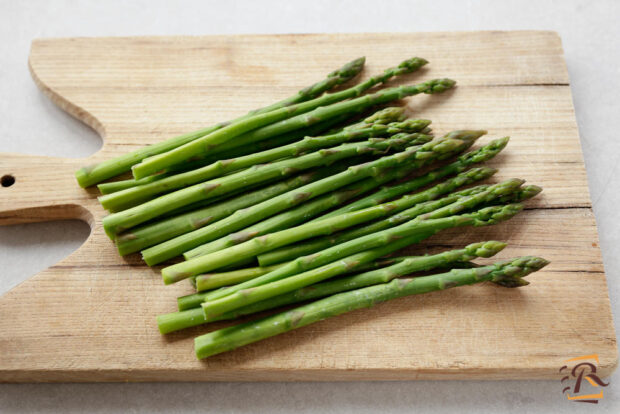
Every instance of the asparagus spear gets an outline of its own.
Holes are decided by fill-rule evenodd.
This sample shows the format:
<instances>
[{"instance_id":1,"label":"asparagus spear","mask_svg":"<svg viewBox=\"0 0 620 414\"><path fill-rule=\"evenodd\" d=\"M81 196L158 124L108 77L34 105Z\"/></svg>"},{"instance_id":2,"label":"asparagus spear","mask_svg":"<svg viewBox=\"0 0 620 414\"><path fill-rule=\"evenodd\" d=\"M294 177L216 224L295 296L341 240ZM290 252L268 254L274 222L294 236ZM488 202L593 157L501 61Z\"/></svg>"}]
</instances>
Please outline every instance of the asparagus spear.
<instances>
[{"instance_id":1,"label":"asparagus spear","mask_svg":"<svg viewBox=\"0 0 620 414\"><path fill-rule=\"evenodd\" d=\"M212 149L206 154L193 156L192 159L203 159L205 163L209 161L213 162L222 159L234 158L241 155L245 155L272 148L289 143L307 136L311 136L321 134L331 129L336 125L341 124L350 119L352 114L342 114L342 115L314 124L308 127L278 135L267 140L259 141L255 140L248 136L239 136ZM375 113L366 119L353 125L361 126L364 123L376 123L387 124L391 122L405 121L406 117L404 111L401 107L388 107ZM345 129L341 127L328 133L335 133Z\"/></svg>"},{"instance_id":2,"label":"asparagus spear","mask_svg":"<svg viewBox=\"0 0 620 414\"><path fill-rule=\"evenodd\" d=\"M179 310L185 310L193 308L200 308L201 303L205 300L205 296L214 290L212 289L208 291L199 291L193 294L182 296L177 298L178 306ZM353 273L357 273L393 265L406 259L406 257L390 257L388 258L384 258L360 265L351 271ZM262 267L250 267L252 268L236 269L246 272L261 272ZM474 265L469 262L459 262L452 265L453 267L457 266L464 267L471 267ZM196 280L203 275L198 276L190 279L195 289L197 286ZM222 273L212 273L213 277L219 278ZM281 266L285 264L280 264L276 266Z\"/></svg>"},{"instance_id":3,"label":"asparagus spear","mask_svg":"<svg viewBox=\"0 0 620 414\"><path fill-rule=\"evenodd\" d=\"M492 158L505 148L509 140L509 136L492 141L488 144L480 148L462 155L454 162L442 167L436 169L424 175L400 184L383 188L379 191L317 218L320 219L331 217L348 212L353 211L383 203L401 195L418 189L432 182L453 174L462 172L472 165L486 161Z\"/></svg>"},{"instance_id":4,"label":"asparagus spear","mask_svg":"<svg viewBox=\"0 0 620 414\"><path fill-rule=\"evenodd\" d=\"M455 82L448 79L436 79L424 83L387 89L353 99L324 106L316 105L313 110L291 117L291 107L284 110L267 113L256 117L262 119L250 119L242 124L238 123L221 129L209 135L191 142L166 153L151 157L132 167L134 178L141 178L186 161L193 156L206 153L219 144L238 137L250 137L254 141L260 141L284 133L309 126L317 122L321 122L339 115L360 112L372 106L423 93L428 94L440 93L454 86ZM297 105L301 108L327 97L335 97L343 91ZM279 123L276 116L281 116Z\"/></svg>"},{"instance_id":5,"label":"asparagus spear","mask_svg":"<svg viewBox=\"0 0 620 414\"><path fill-rule=\"evenodd\" d=\"M200 256L227 248L265 234L295 226L325 211L334 206L339 205L359 195L370 191L379 185L378 181L372 178L368 178L304 203L297 207L280 213L254 225L237 232L232 233L221 238L197 247L184 254L185 258L189 260L194 257ZM143 256L149 265L163 261L166 256L155 258L144 251Z\"/></svg>"},{"instance_id":6,"label":"asparagus spear","mask_svg":"<svg viewBox=\"0 0 620 414\"><path fill-rule=\"evenodd\" d=\"M350 240L354 239L401 224L424 214L429 213L454 203L462 198L483 192L488 190L488 186L481 185L469 190L453 193L439 199L420 203L411 208L395 214L387 218L359 227L345 230L329 236L321 237L270 251L266 253L258 255L257 258L260 266L264 266L262 263L266 262L281 263L292 260L296 258L309 255Z\"/></svg>"},{"instance_id":7,"label":"asparagus spear","mask_svg":"<svg viewBox=\"0 0 620 414\"><path fill-rule=\"evenodd\" d=\"M263 252L272 250L278 247L321 235L330 234L343 229L363 223L401 211L418 203L421 197L405 196L396 201L326 219L318 222L304 224L252 239L226 249L201 256L194 256L188 261L167 267L162 270L162 275L165 283L169 284L197 274L233 264L237 261L252 257ZM518 187L523 181L513 180L503 183L506 189ZM495 188L502 185L497 185L485 193L493 194L502 190ZM249 235L243 235L241 237L247 239ZM195 250L191 254L198 254Z\"/></svg>"},{"instance_id":8,"label":"asparagus spear","mask_svg":"<svg viewBox=\"0 0 620 414\"><path fill-rule=\"evenodd\" d=\"M252 228L245 229L241 232L235 233L210 243L200 246L185 253L184 258L189 259L227 248L245 241L251 238L289 227L319 213L319 211L309 215L306 211L312 209L314 203L318 204L325 196L313 202L306 203L294 210L282 213L263 222ZM390 207L390 214L400 211L422 202L431 200L455 190L455 189L489 177L497 171L489 168L480 168L471 170L443 183L412 196L403 197L400 204ZM336 199L339 194L327 205L319 210L324 211L331 206L338 205L359 194L359 192L351 194L350 188L345 188L344 199ZM369 179L356 183L358 184L368 182L372 189L379 185L376 181ZM299 219L292 222L286 219L291 216ZM319 224L321 220L313 222ZM456 199L447 203L453 203Z\"/></svg>"},{"instance_id":9,"label":"asparagus spear","mask_svg":"<svg viewBox=\"0 0 620 414\"><path fill-rule=\"evenodd\" d=\"M404 121L387 124L367 124L359 129L345 130L339 133L316 137L307 137L302 140L286 145L236 158L220 160L200 168L163 178L154 182L124 190L100 197L99 200L104 208L113 211L119 211L147 201L160 194L222 176L231 172L289 157L297 157L301 154L323 148L327 148L348 142L366 138L390 136L404 132L411 133L421 131L429 125L431 121L409 119ZM422 143L427 142L432 138L426 135L419 137L426 139ZM404 135L398 135L399 140Z\"/></svg>"},{"instance_id":10,"label":"asparagus spear","mask_svg":"<svg viewBox=\"0 0 620 414\"><path fill-rule=\"evenodd\" d=\"M290 175L298 171L312 168L323 165L329 165L340 160L364 154L380 153L392 148L405 148L410 140L417 138L416 134L411 134L408 139L385 139L373 138L367 141L344 144L336 147L318 151L292 159L287 159L265 165L255 166L239 172L191 186L162 196L126 210L106 216L103 220L104 230L112 239L116 234L149 220L153 219L167 212L195 202L215 197L253 185L283 176Z\"/></svg>"},{"instance_id":11,"label":"asparagus spear","mask_svg":"<svg viewBox=\"0 0 620 414\"><path fill-rule=\"evenodd\" d=\"M234 319L241 316L261 312L266 310L328 296L333 294L382 283L386 283L396 278L420 271L427 271L461 262L470 261L477 257L492 257L504 248L507 244L494 241L469 244L463 249L449 251L434 255L406 257L391 266L365 272L360 274L320 283L304 288L241 308L234 312L227 313L210 321ZM201 308L194 308L189 310L160 315L156 318L160 332L164 334L205 323L206 319Z\"/></svg>"},{"instance_id":12,"label":"asparagus spear","mask_svg":"<svg viewBox=\"0 0 620 414\"><path fill-rule=\"evenodd\" d=\"M434 202L422 203L410 209L394 215L386 219L375 222L362 227L343 231L328 237L323 237L274 250L260 255L257 258L260 265L265 266L289 261L297 257L304 256L353 239L400 224L428 211L432 211L448 203L456 201L460 196L467 195L473 194L454 193ZM501 204L521 202L538 194L542 190L537 186L527 186L518 189L513 193L496 198L486 203L482 203L478 208Z\"/></svg>"},{"instance_id":13,"label":"asparagus spear","mask_svg":"<svg viewBox=\"0 0 620 414\"><path fill-rule=\"evenodd\" d=\"M259 113L265 113L315 98L324 92L353 78L360 73L365 62L365 58L361 57L348 63L341 68L329 74L326 79L299 91L296 95L261 109L257 110L228 122L219 124L153 144L95 165L84 167L76 172L77 181L81 187L87 187L130 170L131 166L145 158L171 150L217 130L228 124L234 124Z\"/></svg>"},{"instance_id":14,"label":"asparagus spear","mask_svg":"<svg viewBox=\"0 0 620 414\"><path fill-rule=\"evenodd\" d=\"M191 231L222 218L242 209L303 185L338 172L339 169L329 168L316 171L296 177L282 183L277 183L260 190L236 198L225 203L221 202L214 208L203 208L195 203L188 206L188 212L179 216L175 215L182 209L175 210L167 214L174 214L175 218L163 219L155 223L146 225L118 235L116 240L120 254L124 255L136 252L145 248L162 242ZM405 119L404 110L400 107L389 107L378 111L357 125L365 123L388 123L401 121ZM304 131L321 133L328 126L324 126L320 129L315 126ZM102 186L110 185L110 192L115 191L113 186L117 182L100 184ZM150 181L159 176L149 176L142 180ZM133 186L136 180L126 180L133 182L128 186ZM428 127L423 132L428 133ZM302 136L292 137L296 139ZM262 141L256 144L264 144Z\"/></svg>"},{"instance_id":15,"label":"asparagus spear","mask_svg":"<svg viewBox=\"0 0 620 414\"><path fill-rule=\"evenodd\" d=\"M176 159L167 163L161 160L166 157L156 155L143 160L132 168L135 178L141 178L182 162L194 156L206 153L218 145L228 142L234 138L245 140L244 134L255 129L280 121L310 112L316 108L332 104L358 96L366 90L380 83L384 83L391 78L415 71L428 62L422 58L411 58L401 63L398 67L387 69L383 75L373 77L353 87L332 94L328 94L306 101L286 106L262 113L253 114L237 122L227 125L197 139L195 144L187 143L168 152ZM364 109L364 107L357 107L345 112L354 113ZM281 131L286 133L291 129ZM321 121L329 118L325 117ZM272 134L271 137L278 134Z\"/></svg>"},{"instance_id":16,"label":"asparagus spear","mask_svg":"<svg viewBox=\"0 0 620 414\"><path fill-rule=\"evenodd\" d=\"M179 310L182 310L199 307L204 300L204 296L215 289L210 287L210 283L202 285L203 289L199 289L197 281L204 275L199 275L189 279L191 284L197 291L196 293L182 296L177 298L178 306ZM401 262L408 257L388 257L383 258L363 264L351 271L345 273L357 273L365 271L373 270L392 265ZM261 276L265 268L259 266L257 267L241 267L231 270L207 274L211 279L220 280L226 279L229 272L241 272L249 274ZM474 266L471 262L461 262L452 266L469 267ZM276 265L267 267L274 269L284 265L284 262ZM204 289L204 286L209 286L209 289ZM251 260L245 264L251 264ZM223 288L221 285L217 288ZM232 287L232 284L227 285Z\"/></svg>"},{"instance_id":17,"label":"asparagus spear","mask_svg":"<svg viewBox=\"0 0 620 414\"><path fill-rule=\"evenodd\" d=\"M153 223L148 223L117 235L116 242L119 253L125 255L139 251L145 248L165 241L208 225L228 216L238 211L252 206L259 203L326 177L338 172L340 168L329 167L306 172L293 177L250 192L175 216L170 217Z\"/></svg>"},{"instance_id":18,"label":"asparagus spear","mask_svg":"<svg viewBox=\"0 0 620 414\"><path fill-rule=\"evenodd\" d=\"M108 194L160 180L179 172L183 172L204 166L216 161L223 159L229 159L263 151L283 145L289 144L306 136L311 136L323 133L332 127L347 120L350 116L346 116L338 117L313 125L309 128L298 130L285 134L280 135L267 141L252 142L244 143L238 140L235 140L223 145L207 157L173 168L168 172L149 176L138 180L132 179L103 183L96 185L102 194ZM377 117L376 123L386 123L399 121L404 119L395 112L390 114L385 111ZM400 114L404 116L403 111Z\"/></svg>"},{"instance_id":19,"label":"asparagus spear","mask_svg":"<svg viewBox=\"0 0 620 414\"><path fill-rule=\"evenodd\" d=\"M166 174L159 174L157 175L152 175L139 180L136 180L132 178L123 180L119 180L110 182L105 182L96 185L101 194L111 194L123 190L137 186L147 184L158 180L168 175Z\"/></svg>"},{"instance_id":20,"label":"asparagus spear","mask_svg":"<svg viewBox=\"0 0 620 414\"><path fill-rule=\"evenodd\" d=\"M405 112L403 107L396 106L392 106L381 109L366 117L361 122L352 124L343 128L344 129L356 129L366 124L378 123L385 124L392 122L404 121L406 118Z\"/></svg>"},{"instance_id":21,"label":"asparagus spear","mask_svg":"<svg viewBox=\"0 0 620 414\"><path fill-rule=\"evenodd\" d=\"M208 293L205 297L205 301L213 301L238 292L269 283L325 265L347 256L359 253L354 260L348 260L353 264L366 263L410 245L421 241L444 229L459 226L479 226L492 225L510 218L523 209L521 204L487 207L474 212L453 216L445 217L454 206L458 209L468 209L480 201L480 195L475 195L476 199L470 198L464 198L454 203L433 212L436 218L415 219L401 225L345 242L310 255L300 257L292 261L270 273L240 284ZM378 246L387 246L385 250L380 252L368 250ZM366 250L368 254L360 253Z\"/></svg>"},{"instance_id":22,"label":"asparagus spear","mask_svg":"<svg viewBox=\"0 0 620 414\"><path fill-rule=\"evenodd\" d=\"M510 203L516 203L524 201L534 197L542 191L541 187L534 185L526 185L528 186L523 186L513 193L502 196L495 200L493 200L487 204L487 206Z\"/></svg>"},{"instance_id":23,"label":"asparagus spear","mask_svg":"<svg viewBox=\"0 0 620 414\"><path fill-rule=\"evenodd\" d=\"M224 272L215 274L202 274L196 277L196 287L197 291L203 291L210 290L225 286L228 286L243 282L270 272L281 266L281 264L272 266L233 270L228 272Z\"/></svg>"},{"instance_id":24,"label":"asparagus spear","mask_svg":"<svg viewBox=\"0 0 620 414\"><path fill-rule=\"evenodd\" d=\"M340 274L342 266L355 266L356 261L352 263L343 260L315 269L279 280L262 284L267 280L272 279L273 275L286 267L284 266L271 273L245 283L254 284L254 288L238 290L240 285L233 287L236 292L216 300L206 302L202 304L207 316L216 316L239 307L275 296L325 279ZM392 234L390 230L404 233L404 238L412 233L428 232L426 221L433 221L447 217L462 217L452 215L480 204L493 198L514 190L514 185L520 185L520 180L509 180L501 184L491 187L487 191L463 198L449 205L419 216L415 219L395 227L362 236L336 246L344 250L345 245L352 245L359 249L364 249L365 243L372 244L375 238ZM215 256L215 253L201 257ZM480 217L481 213L477 212L476 217ZM325 219L325 221L336 219L336 218ZM482 221L486 225L488 220ZM510 215L513 210L508 210Z\"/></svg>"},{"instance_id":25,"label":"asparagus spear","mask_svg":"<svg viewBox=\"0 0 620 414\"><path fill-rule=\"evenodd\" d=\"M370 177L307 202L295 208L283 212L242 230L227 235L221 238L199 246L183 254L188 259L221 250L271 232L285 229L306 221L335 206L341 205L351 199L374 189L382 183L392 179L399 171L394 171L377 178ZM149 265L158 263L169 258L167 255L157 258L145 251L143 256Z\"/></svg>"},{"instance_id":26,"label":"asparagus spear","mask_svg":"<svg viewBox=\"0 0 620 414\"><path fill-rule=\"evenodd\" d=\"M148 264L150 260L158 260L162 257L174 257L202 244L214 240L271 216L308 200L312 199L325 193L368 177L375 177L381 180L392 167L406 166L409 172L419 168L434 160L448 157L460 152L471 145L485 131L455 131L441 138L432 141L419 148L413 147L400 153L384 157L352 167L341 173L334 175L265 201L238 212L216 223L172 239L143 251L143 256Z\"/></svg>"},{"instance_id":27,"label":"asparagus spear","mask_svg":"<svg viewBox=\"0 0 620 414\"><path fill-rule=\"evenodd\" d=\"M488 281L507 287L518 287L529 283L521 278L546 266L549 262L542 258L525 256L492 265L469 269L455 269L448 272L424 277L396 279L390 282L337 294L288 311L261 319L222 329L195 338L195 351L199 359L227 351L334 316L357 309L372 307L375 304L402 297Z\"/></svg>"}]
</instances>

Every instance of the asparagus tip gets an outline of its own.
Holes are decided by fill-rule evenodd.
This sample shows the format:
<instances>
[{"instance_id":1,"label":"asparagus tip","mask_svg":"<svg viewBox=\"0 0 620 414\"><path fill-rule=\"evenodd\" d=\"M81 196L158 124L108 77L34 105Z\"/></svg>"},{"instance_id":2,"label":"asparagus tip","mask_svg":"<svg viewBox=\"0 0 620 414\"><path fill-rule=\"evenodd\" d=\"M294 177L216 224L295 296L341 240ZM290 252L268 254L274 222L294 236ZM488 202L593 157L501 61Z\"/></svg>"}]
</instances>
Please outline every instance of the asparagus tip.
<instances>
[{"instance_id":1,"label":"asparagus tip","mask_svg":"<svg viewBox=\"0 0 620 414\"><path fill-rule=\"evenodd\" d=\"M351 61L347 63L342 67L340 69L336 70L328 75L329 78L338 78L337 84L341 84L351 79L361 72L365 63L365 56L362 56Z\"/></svg>"},{"instance_id":2,"label":"asparagus tip","mask_svg":"<svg viewBox=\"0 0 620 414\"><path fill-rule=\"evenodd\" d=\"M454 130L445 135L443 139L458 139L468 141L474 141L487 133L487 130Z\"/></svg>"},{"instance_id":3,"label":"asparagus tip","mask_svg":"<svg viewBox=\"0 0 620 414\"><path fill-rule=\"evenodd\" d=\"M441 79L437 79L430 81L430 87L425 93L433 94L436 93L440 93L452 88L456 85L456 81L448 78Z\"/></svg>"},{"instance_id":4,"label":"asparagus tip","mask_svg":"<svg viewBox=\"0 0 620 414\"><path fill-rule=\"evenodd\" d=\"M407 69L409 71L414 71L425 65L429 63L426 59L418 57L415 57L408 59L400 63L398 67L401 68Z\"/></svg>"},{"instance_id":5,"label":"asparagus tip","mask_svg":"<svg viewBox=\"0 0 620 414\"><path fill-rule=\"evenodd\" d=\"M524 200L527 199L534 197L544 190L540 187L536 185L527 185L529 186L524 186L522 189L522 197Z\"/></svg>"},{"instance_id":6,"label":"asparagus tip","mask_svg":"<svg viewBox=\"0 0 620 414\"><path fill-rule=\"evenodd\" d=\"M502 286L511 288L524 286L530 283L522 279L524 277L543 268L550 262L543 258L531 256L525 256L513 260L513 261L506 263L503 272L494 279L493 282Z\"/></svg>"},{"instance_id":7,"label":"asparagus tip","mask_svg":"<svg viewBox=\"0 0 620 414\"><path fill-rule=\"evenodd\" d=\"M471 254L479 257L488 258L493 256L502 250L507 246L507 243L496 241L491 240L491 241L480 242L471 244L465 247L466 250L472 252Z\"/></svg>"}]
</instances>

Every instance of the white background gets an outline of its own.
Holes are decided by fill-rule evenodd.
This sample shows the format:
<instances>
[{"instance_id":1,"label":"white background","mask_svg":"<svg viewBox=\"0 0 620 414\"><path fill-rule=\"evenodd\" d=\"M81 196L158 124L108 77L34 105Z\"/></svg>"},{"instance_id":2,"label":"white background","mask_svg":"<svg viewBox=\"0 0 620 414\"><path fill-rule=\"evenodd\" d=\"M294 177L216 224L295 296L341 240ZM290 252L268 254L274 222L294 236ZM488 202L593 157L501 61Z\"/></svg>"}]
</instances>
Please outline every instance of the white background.
<instances>
[{"instance_id":1,"label":"white background","mask_svg":"<svg viewBox=\"0 0 620 414\"><path fill-rule=\"evenodd\" d=\"M563 41L592 197L617 328L620 309L620 282L617 278L620 268L620 193L620 136L620 44L620 1L550 1L462 1L456 0L408 1L364 0L350 1L234 1L34 1L0 0L0 151L58 156L83 157L95 152L101 144L99 136L52 105L33 85L26 64L31 40L40 37L255 33L428 31L542 29L559 31ZM454 411L524 413L546 411L620 413L620 374L614 375L599 406L566 402L558 381L325 383L249 383L0 385L0 412L149 412L274 412L349 412L358 414L381 411L389 413L427 412L446 413ZM89 232L87 225L76 221L0 227L0 294L71 253L85 240Z\"/></svg>"}]
</instances>

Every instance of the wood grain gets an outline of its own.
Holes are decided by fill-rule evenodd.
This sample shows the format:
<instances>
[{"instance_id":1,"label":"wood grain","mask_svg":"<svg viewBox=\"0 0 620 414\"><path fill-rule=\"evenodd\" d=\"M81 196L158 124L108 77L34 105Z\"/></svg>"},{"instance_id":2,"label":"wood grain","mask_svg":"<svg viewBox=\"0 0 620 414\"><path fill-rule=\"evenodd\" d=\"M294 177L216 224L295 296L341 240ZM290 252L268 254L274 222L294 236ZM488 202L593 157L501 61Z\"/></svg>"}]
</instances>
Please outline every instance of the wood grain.
<instances>
[{"instance_id":1,"label":"wood grain","mask_svg":"<svg viewBox=\"0 0 620 414\"><path fill-rule=\"evenodd\" d=\"M0 225L77 217L90 223L93 232L83 246L60 263L24 282L0 298L0 381L132 381L480 379L555 378L565 359L595 352L600 356L599 373L609 375L617 365L617 344L571 100L569 81L558 36L550 32L473 32L459 33L108 38L48 39L33 41L29 64L36 83L47 96L69 113L96 129L104 137L103 149L87 159L67 159L1 154L0 174L14 174L17 183L0 191ZM501 169L495 180L516 176L545 187L542 196L528 204L528 210L511 221L494 227L444 232L409 250L419 254L491 238L510 242L502 257L537 253L553 263L530 278L531 286L514 290L482 285L397 300L365 311L354 312L200 362L193 355L193 337L225 324L197 328L165 337L158 334L154 315L174 310L176 296L190 292L186 284L164 287L157 270L144 267L136 255L121 259L101 229L102 210L93 191L78 188L72 173L78 168L158 140L230 118L283 97L316 80L341 63L362 54L369 58L364 77L416 54L430 60L429 69L398 82L412 82L433 77L450 77L460 81L457 90L440 96L411 98L405 101L411 112L433 120L437 133L456 128L486 128L491 138L511 134L511 144L491 165Z\"/></svg>"}]
</instances>

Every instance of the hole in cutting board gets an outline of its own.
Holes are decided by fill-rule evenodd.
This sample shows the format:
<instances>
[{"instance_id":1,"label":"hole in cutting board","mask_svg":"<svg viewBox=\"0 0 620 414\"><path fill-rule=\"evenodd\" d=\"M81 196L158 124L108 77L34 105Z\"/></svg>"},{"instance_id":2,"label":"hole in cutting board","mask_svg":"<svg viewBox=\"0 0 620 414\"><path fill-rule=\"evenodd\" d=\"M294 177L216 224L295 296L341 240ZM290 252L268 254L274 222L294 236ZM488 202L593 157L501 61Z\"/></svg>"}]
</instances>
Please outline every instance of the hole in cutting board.
<instances>
[{"instance_id":1,"label":"hole in cutting board","mask_svg":"<svg viewBox=\"0 0 620 414\"><path fill-rule=\"evenodd\" d=\"M2 263L2 273L0 277L0 295L41 271L57 263L78 249L90 235L91 228L85 221L77 220L64 220L60 221L0 226L0 263Z\"/></svg>"},{"instance_id":2,"label":"hole in cutting board","mask_svg":"<svg viewBox=\"0 0 620 414\"><path fill-rule=\"evenodd\" d=\"M10 175L5 175L1 177L0 182L3 188L4 187L8 187L12 186L15 182L15 177L9 174Z\"/></svg>"}]
</instances>

